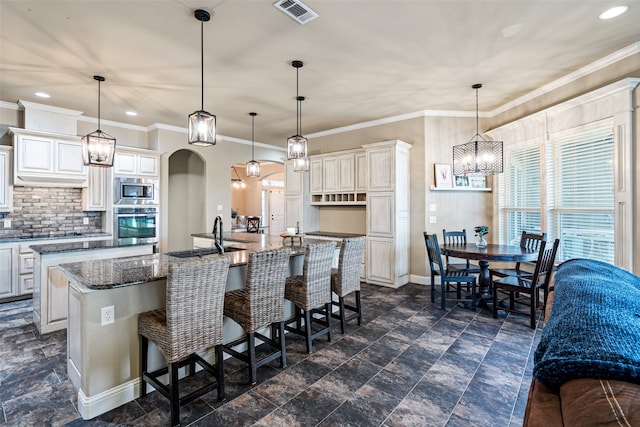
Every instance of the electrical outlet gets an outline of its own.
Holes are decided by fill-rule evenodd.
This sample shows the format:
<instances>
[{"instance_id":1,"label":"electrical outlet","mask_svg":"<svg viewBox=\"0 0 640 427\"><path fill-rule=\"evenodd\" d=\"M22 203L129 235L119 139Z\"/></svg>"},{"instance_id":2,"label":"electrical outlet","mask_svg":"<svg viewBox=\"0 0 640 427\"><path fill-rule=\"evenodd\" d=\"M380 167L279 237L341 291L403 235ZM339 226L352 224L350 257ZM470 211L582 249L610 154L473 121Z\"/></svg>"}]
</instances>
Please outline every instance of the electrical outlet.
<instances>
[{"instance_id":1,"label":"electrical outlet","mask_svg":"<svg viewBox=\"0 0 640 427\"><path fill-rule=\"evenodd\" d=\"M219 212L223 211L223 205L217 205L217 211L221 211Z\"/></svg>"},{"instance_id":2,"label":"electrical outlet","mask_svg":"<svg viewBox=\"0 0 640 427\"><path fill-rule=\"evenodd\" d=\"M83 223L84 225L88 225L89 223L89 219L88 217L84 217L83 219Z\"/></svg>"},{"instance_id":3,"label":"electrical outlet","mask_svg":"<svg viewBox=\"0 0 640 427\"><path fill-rule=\"evenodd\" d=\"M435 204L430 204L429 207L429 211L431 212L435 212L437 209L437 205Z\"/></svg>"},{"instance_id":4,"label":"electrical outlet","mask_svg":"<svg viewBox=\"0 0 640 427\"><path fill-rule=\"evenodd\" d=\"M435 224L436 222L436 216L430 216L429 219L429 223L431 224Z\"/></svg>"},{"instance_id":5,"label":"electrical outlet","mask_svg":"<svg viewBox=\"0 0 640 427\"><path fill-rule=\"evenodd\" d=\"M11 228L12 223L11 219L4 219L3 222L4 228Z\"/></svg>"},{"instance_id":6,"label":"electrical outlet","mask_svg":"<svg viewBox=\"0 0 640 427\"><path fill-rule=\"evenodd\" d=\"M104 325L113 324L115 320L115 309L113 305L112 306L102 307L101 310L101 325Z\"/></svg>"}]
</instances>

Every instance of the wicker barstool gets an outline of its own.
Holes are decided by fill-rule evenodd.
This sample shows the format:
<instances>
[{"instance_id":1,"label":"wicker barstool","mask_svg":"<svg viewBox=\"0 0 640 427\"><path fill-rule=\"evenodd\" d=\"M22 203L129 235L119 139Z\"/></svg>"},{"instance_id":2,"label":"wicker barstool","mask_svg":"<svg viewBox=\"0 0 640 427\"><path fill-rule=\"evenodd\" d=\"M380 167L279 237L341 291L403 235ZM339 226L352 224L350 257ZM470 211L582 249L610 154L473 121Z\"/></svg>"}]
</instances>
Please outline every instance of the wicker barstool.
<instances>
[{"instance_id":1,"label":"wicker barstool","mask_svg":"<svg viewBox=\"0 0 640 427\"><path fill-rule=\"evenodd\" d=\"M296 314L294 318L285 321L285 330L304 336L308 353L312 353L312 340L326 334L331 342L331 266L336 242L325 242L327 243L310 244L306 245L302 275L292 276L286 279L285 292L285 298L295 303ZM312 333L312 321L322 324L324 328ZM314 318L314 314L320 314L324 316L325 320ZM304 312L304 329L302 325L302 312ZM297 327L287 326L296 321Z\"/></svg>"},{"instance_id":2,"label":"wicker barstool","mask_svg":"<svg viewBox=\"0 0 640 427\"><path fill-rule=\"evenodd\" d=\"M225 294L224 315L232 319L242 327L246 335L234 341L224 345L224 350L233 356L249 364L251 384L257 384L257 368L280 357L281 368L286 368L286 356L284 326L284 293L286 276L288 272L291 248L284 248L279 250L256 252L250 253L246 274L245 285L243 289L230 291ZM256 361L255 338L257 337L275 351ZM271 325L271 338L256 331ZM237 352L233 347L247 342L247 352Z\"/></svg>"},{"instance_id":3,"label":"wicker barstool","mask_svg":"<svg viewBox=\"0 0 640 427\"><path fill-rule=\"evenodd\" d=\"M360 270L362 257L365 249L366 238L364 237L342 239L337 269L332 269L331 282L332 291L338 296L338 301L333 301L333 304L339 306L339 313L331 315L335 318L340 319L342 333L346 333L346 323L356 318L360 326L362 318L360 295ZM355 306L345 304L344 297L355 291ZM346 317L345 308L353 312L353 313Z\"/></svg>"},{"instance_id":4,"label":"wicker barstool","mask_svg":"<svg viewBox=\"0 0 640 427\"><path fill-rule=\"evenodd\" d=\"M225 286L229 268L230 258L214 255L196 261L192 260L173 261L169 263L166 290L166 308L151 311L140 314L138 318L138 332L141 337L141 397L146 396L146 383L150 384L171 402L171 425L179 425L179 407L217 387L218 396L220 400L224 399L223 348L223 310ZM178 368L188 365L191 367L189 374L194 375L196 362L217 380L180 398L178 387ZM152 372L147 372L148 341L156 344L168 363L168 367L162 368ZM215 366L211 365L194 352L215 346ZM159 381L157 377L169 373L169 382L167 386Z\"/></svg>"}]
</instances>

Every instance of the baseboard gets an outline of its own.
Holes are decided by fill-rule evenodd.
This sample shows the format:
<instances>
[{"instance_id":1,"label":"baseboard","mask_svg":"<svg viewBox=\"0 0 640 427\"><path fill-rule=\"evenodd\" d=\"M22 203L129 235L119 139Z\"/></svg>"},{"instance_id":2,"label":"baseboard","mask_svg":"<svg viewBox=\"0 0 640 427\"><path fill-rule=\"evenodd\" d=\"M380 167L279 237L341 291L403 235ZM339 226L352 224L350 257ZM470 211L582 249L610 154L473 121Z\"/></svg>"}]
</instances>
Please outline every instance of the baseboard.
<instances>
[{"instance_id":1,"label":"baseboard","mask_svg":"<svg viewBox=\"0 0 640 427\"><path fill-rule=\"evenodd\" d=\"M412 274L411 276L410 274L410 282L413 283L421 285L426 285L430 284L430 277Z\"/></svg>"},{"instance_id":2,"label":"baseboard","mask_svg":"<svg viewBox=\"0 0 640 427\"><path fill-rule=\"evenodd\" d=\"M89 397L84 394L82 388L78 392L78 411L84 420L89 420L131 401L138 397L140 393L140 378L132 380L113 388L105 391L94 396Z\"/></svg>"}]
</instances>

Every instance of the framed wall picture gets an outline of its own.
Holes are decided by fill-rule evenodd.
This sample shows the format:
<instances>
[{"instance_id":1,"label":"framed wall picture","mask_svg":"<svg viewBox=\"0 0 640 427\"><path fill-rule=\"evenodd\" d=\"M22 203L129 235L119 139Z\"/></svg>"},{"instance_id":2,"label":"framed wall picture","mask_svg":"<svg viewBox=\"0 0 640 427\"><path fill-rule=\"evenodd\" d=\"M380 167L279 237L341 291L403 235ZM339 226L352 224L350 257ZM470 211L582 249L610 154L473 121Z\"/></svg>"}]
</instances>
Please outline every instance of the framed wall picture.
<instances>
[{"instance_id":1,"label":"framed wall picture","mask_svg":"<svg viewBox=\"0 0 640 427\"><path fill-rule=\"evenodd\" d=\"M479 189L482 188L486 188L486 177L484 176L472 176L469 181L469 185L471 188L475 188Z\"/></svg>"},{"instance_id":2,"label":"framed wall picture","mask_svg":"<svg viewBox=\"0 0 640 427\"><path fill-rule=\"evenodd\" d=\"M452 188L453 184L452 169L450 164L434 164L435 174L435 180L436 188Z\"/></svg>"},{"instance_id":3,"label":"framed wall picture","mask_svg":"<svg viewBox=\"0 0 640 427\"><path fill-rule=\"evenodd\" d=\"M467 176L462 175L460 176L454 176L454 187L457 188L469 188L469 177Z\"/></svg>"}]
</instances>

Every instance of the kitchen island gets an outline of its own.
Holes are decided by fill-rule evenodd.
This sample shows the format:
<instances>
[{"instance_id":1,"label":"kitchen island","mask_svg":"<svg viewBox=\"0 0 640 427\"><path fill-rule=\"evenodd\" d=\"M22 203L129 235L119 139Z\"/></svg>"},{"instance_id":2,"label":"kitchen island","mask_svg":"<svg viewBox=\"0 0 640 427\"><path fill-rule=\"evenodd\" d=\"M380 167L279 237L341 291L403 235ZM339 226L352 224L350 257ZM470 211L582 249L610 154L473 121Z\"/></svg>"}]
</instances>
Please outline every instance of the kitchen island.
<instances>
[{"instance_id":1,"label":"kitchen island","mask_svg":"<svg viewBox=\"0 0 640 427\"><path fill-rule=\"evenodd\" d=\"M137 331L137 318L139 313L165 307L166 280L168 263L178 254L157 254L88 261L60 265L61 270L65 272L69 285L69 308L67 346L67 361L68 375L78 394L78 411L84 419L90 419L138 397L140 392L139 349L139 339ZM224 247L232 246L239 250L225 253L230 259L231 263L227 281L227 291L243 287L249 252L282 248L281 238L262 237L250 242L227 242ZM291 247L292 251L289 274L301 274L304 254L305 244ZM224 318L224 336L226 343L241 337L244 332L234 321ZM149 370L157 369L165 363L154 345L150 344ZM293 314L291 302L285 304L285 317ZM197 251L189 251L198 256L216 257L221 255L203 255ZM213 353L203 356L213 361ZM108 315L102 316L104 308Z\"/></svg>"},{"instance_id":2,"label":"kitchen island","mask_svg":"<svg viewBox=\"0 0 640 427\"><path fill-rule=\"evenodd\" d=\"M65 242L44 244L35 244L28 247L33 251L34 257L33 317L34 323L39 333L43 334L66 328L67 324L68 299L67 294L67 281L65 275L59 268L59 264L83 260L90 260L149 254L153 253L153 244L133 244L121 245L111 240Z\"/></svg>"}]
</instances>

